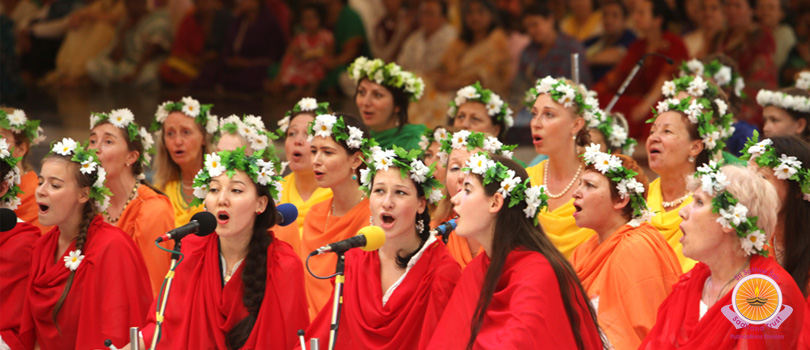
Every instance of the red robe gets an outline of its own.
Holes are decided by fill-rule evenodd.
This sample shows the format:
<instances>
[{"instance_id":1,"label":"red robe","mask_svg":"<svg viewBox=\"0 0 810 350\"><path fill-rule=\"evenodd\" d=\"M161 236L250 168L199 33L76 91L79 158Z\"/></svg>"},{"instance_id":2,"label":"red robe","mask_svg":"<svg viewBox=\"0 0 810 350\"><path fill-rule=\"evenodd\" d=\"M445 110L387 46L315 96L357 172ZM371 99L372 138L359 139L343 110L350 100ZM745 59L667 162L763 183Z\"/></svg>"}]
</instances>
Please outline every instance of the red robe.
<instances>
[{"instance_id":1,"label":"red robe","mask_svg":"<svg viewBox=\"0 0 810 350\"><path fill-rule=\"evenodd\" d=\"M751 258L750 268L770 272L781 290L784 305L793 307L793 312L778 329L756 326L752 325L748 327L738 329L722 314L721 309L732 304L731 296L733 289L708 309L705 315L699 319L699 307L705 283L711 273L707 265L699 263L689 272L681 276L680 281L674 285L671 294L660 306L655 326L647 336L639 349L674 349L678 348L719 350L728 349L796 349L801 328L804 321L805 300L794 280L774 259L756 255ZM759 337L764 339L736 339L734 338ZM780 339L766 340L765 335Z\"/></svg>"},{"instance_id":2,"label":"red robe","mask_svg":"<svg viewBox=\"0 0 810 350\"><path fill-rule=\"evenodd\" d=\"M243 302L244 287L242 277L244 261L223 288L218 238L215 233L204 237L188 236L183 241L184 261L177 267L174 281L171 288L160 339L157 349L226 349L226 336L228 331L249 314ZM267 274L264 297L253 330L242 349L290 349L297 343L297 331L308 327L307 306L304 291L303 270L301 262L288 244L274 238L267 250ZM149 312L146 326L141 330L147 347L151 344L155 326L155 312ZM157 305L153 304L151 310L156 310Z\"/></svg>"},{"instance_id":3,"label":"red robe","mask_svg":"<svg viewBox=\"0 0 810 350\"><path fill-rule=\"evenodd\" d=\"M19 333L23 302L24 302L29 279L29 274L32 250L35 242L40 236L40 232L38 228L25 222L18 221L14 229L6 232L0 232L0 310L2 310L2 317L0 317L0 337L8 343L12 339L16 339ZM20 348L21 344L12 345L12 349Z\"/></svg>"},{"instance_id":4,"label":"red robe","mask_svg":"<svg viewBox=\"0 0 810 350\"><path fill-rule=\"evenodd\" d=\"M381 270L378 252L365 252L361 250L352 250L346 253L345 282L343 294L343 304L335 349L425 349L461 273L460 267L440 241L434 241L416 262L399 285L390 296L386 304L382 304L384 292L381 285ZM330 298L326 305L313 321L307 332L307 338L319 338L323 347L328 344L332 312L332 305L334 298Z\"/></svg>"},{"instance_id":5,"label":"red robe","mask_svg":"<svg viewBox=\"0 0 810 350\"><path fill-rule=\"evenodd\" d=\"M557 278L546 258L536 251L513 250L507 257L498 283L476 339L474 349L575 349L576 345L566 312L563 307ZM472 319L481 291L490 260L486 254L480 254L465 268L427 349L465 349L469 339ZM602 345L596 326L587 310L586 301L572 288L571 294L576 300L574 307L580 318L580 334L586 349L600 349Z\"/></svg>"},{"instance_id":6,"label":"red robe","mask_svg":"<svg viewBox=\"0 0 810 350\"><path fill-rule=\"evenodd\" d=\"M82 253L85 257L76 271L72 285L57 317L61 334L52 320L52 311L64 290L70 271L64 264L63 257L75 250L75 242L71 243L63 254L54 262L60 233L58 226L42 237L35 243L30 274L31 280L28 286L20 332L20 338L26 349L33 349L35 341L43 349L95 349L102 348L106 339L112 340L113 344L120 346L129 343L129 327L141 324L146 315L152 296L149 279L142 256L130 237L117 228L105 222L98 214L89 226L85 248Z\"/></svg>"}]
</instances>

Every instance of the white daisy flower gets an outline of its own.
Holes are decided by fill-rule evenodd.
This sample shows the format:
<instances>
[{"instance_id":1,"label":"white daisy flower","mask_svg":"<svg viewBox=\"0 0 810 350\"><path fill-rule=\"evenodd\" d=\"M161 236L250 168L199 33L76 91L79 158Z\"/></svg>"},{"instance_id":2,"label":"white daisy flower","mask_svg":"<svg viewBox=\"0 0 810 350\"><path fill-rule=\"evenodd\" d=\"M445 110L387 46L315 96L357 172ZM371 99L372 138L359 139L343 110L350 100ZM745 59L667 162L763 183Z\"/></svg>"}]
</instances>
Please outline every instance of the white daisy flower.
<instances>
[{"instance_id":1,"label":"white daisy flower","mask_svg":"<svg viewBox=\"0 0 810 350\"><path fill-rule=\"evenodd\" d=\"M730 215L730 219L735 226L737 226L744 222L747 218L748 208L741 203L737 203L732 207L729 208Z\"/></svg>"},{"instance_id":2,"label":"white daisy flower","mask_svg":"<svg viewBox=\"0 0 810 350\"><path fill-rule=\"evenodd\" d=\"M375 152L372 156L374 163L374 167L379 171L388 170L390 166L393 166L393 162L396 155L393 150L383 150L385 151Z\"/></svg>"},{"instance_id":3,"label":"white daisy flower","mask_svg":"<svg viewBox=\"0 0 810 350\"><path fill-rule=\"evenodd\" d=\"M430 193L428 198L429 202L434 203L436 203L440 201L444 196L441 190L436 188L434 188Z\"/></svg>"},{"instance_id":4,"label":"white daisy flower","mask_svg":"<svg viewBox=\"0 0 810 350\"><path fill-rule=\"evenodd\" d=\"M193 195L197 198L203 199L207 196L208 192L208 187L207 185L203 185L199 187L194 186L193 191Z\"/></svg>"},{"instance_id":5,"label":"white daisy flower","mask_svg":"<svg viewBox=\"0 0 810 350\"><path fill-rule=\"evenodd\" d=\"M420 140L418 144L419 148L423 150L426 150L430 143L430 141L427 136L423 135L421 135L420 138Z\"/></svg>"},{"instance_id":6,"label":"white daisy flower","mask_svg":"<svg viewBox=\"0 0 810 350\"><path fill-rule=\"evenodd\" d=\"M457 91L457 97L462 97L466 99L476 99L481 97L474 86L470 85L462 88Z\"/></svg>"},{"instance_id":7,"label":"white daisy flower","mask_svg":"<svg viewBox=\"0 0 810 350\"><path fill-rule=\"evenodd\" d=\"M366 168L360 170L360 182L363 186L370 187L370 178L369 180L370 169Z\"/></svg>"},{"instance_id":8,"label":"white daisy flower","mask_svg":"<svg viewBox=\"0 0 810 350\"><path fill-rule=\"evenodd\" d=\"M53 148L53 151L61 155L66 156L70 155L77 146L77 142L70 138L63 138L60 142L56 143Z\"/></svg>"},{"instance_id":9,"label":"white daisy flower","mask_svg":"<svg viewBox=\"0 0 810 350\"><path fill-rule=\"evenodd\" d=\"M513 111L509 108L506 109L506 114L504 118L504 123L507 129L512 127L514 126L514 122Z\"/></svg>"},{"instance_id":10,"label":"white daisy flower","mask_svg":"<svg viewBox=\"0 0 810 350\"><path fill-rule=\"evenodd\" d=\"M738 77L736 80L734 90L735 95L742 97L742 92L745 86L745 84L742 77Z\"/></svg>"},{"instance_id":11,"label":"white daisy flower","mask_svg":"<svg viewBox=\"0 0 810 350\"><path fill-rule=\"evenodd\" d=\"M461 149L461 148L466 146L467 144L467 140L471 133L470 131L466 130L462 130L453 134L452 143L452 148L455 149Z\"/></svg>"},{"instance_id":12,"label":"white daisy flower","mask_svg":"<svg viewBox=\"0 0 810 350\"><path fill-rule=\"evenodd\" d=\"M261 118L257 116L253 115L248 115L244 117L243 122L249 125L251 125L255 128L261 130L265 129L265 125Z\"/></svg>"},{"instance_id":13,"label":"white daisy flower","mask_svg":"<svg viewBox=\"0 0 810 350\"><path fill-rule=\"evenodd\" d=\"M704 95L704 90L708 88L708 84L699 76L698 76L693 79L694 80L688 84L687 93L691 95L696 97L700 97Z\"/></svg>"},{"instance_id":14,"label":"white daisy flower","mask_svg":"<svg viewBox=\"0 0 810 350\"><path fill-rule=\"evenodd\" d=\"M107 174L106 170L102 167L99 167L97 177L93 185L93 187L95 187L99 188L103 187L106 180L106 176Z\"/></svg>"},{"instance_id":15,"label":"white daisy flower","mask_svg":"<svg viewBox=\"0 0 810 350\"><path fill-rule=\"evenodd\" d=\"M16 210L19 206L21 204L21 200L18 195L13 198L8 198L3 202L6 203L1 206L12 210Z\"/></svg>"},{"instance_id":16,"label":"white daisy flower","mask_svg":"<svg viewBox=\"0 0 810 350\"><path fill-rule=\"evenodd\" d=\"M793 156L787 156L786 154L782 154L779 160L781 164L785 164L789 166L798 168L801 167L802 162L797 159L797 157Z\"/></svg>"},{"instance_id":17,"label":"white daisy flower","mask_svg":"<svg viewBox=\"0 0 810 350\"><path fill-rule=\"evenodd\" d=\"M558 86L557 90L563 94L560 98L558 102L567 108L574 106L575 102L576 93L574 89L566 84Z\"/></svg>"},{"instance_id":18,"label":"white daisy flower","mask_svg":"<svg viewBox=\"0 0 810 350\"><path fill-rule=\"evenodd\" d=\"M484 140L483 146L483 150L487 152L494 153L498 153L503 145L497 138L490 136Z\"/></svg>"},{"instance_id":19,"label":"white daisy flower","mask_svg":"<svg viewBox=\"0 0 810 350\"><path fill-rule=\"evenodd\" d=\"M590 145L585 147L584 158L587 162L592 164L596 162L596 157L600 154L602 154L600 145L595 143L591 143Z\"/></svg>"},{"instance_id":20,"label":"white daisy flower","mask_svg":"<svg viewBox=\"0 0 810 350\"><path fill-rule=\"evenodd\" d=\"M207 120L205 127L207 133L212 134L216 133L216 132L218 128L218 120L217 116L209 114Z\"/></svg>"},{"instance_id":21,"label":"white daisy flower","mask_svg":"<svg viewBox=\"0 0 810 350\"><path fill-rule=\"evenodd\" d=\"M225 118L221 119L220 120L220 128L224 127L227 124L234 124L238 125L241 121L239 117L233 114Z\"/></svg>"},{"instance_id":22,"label":"white daisy flower","mask_svg":"<svg viewBox=\"0 0 810 350\"><path fill-rule=\"evenodd\" d=\"M659 101L656 107L656 111L658 115L659 114L669 111L669 100L665 100L663 101Z\"/></svg>"},{"instance_id":23,"label":"white daisy flower","mask_svg":"<svg viewBox=\"0 0 810 350\"><path fill-rule=\"evenodd\" d=\"M513 151L505 150L501 150L499 154L505 157L510 158L510 159L514 157L514 155Z\"/></svg>"},{"instance_id":24,"label":"white daisy flower","mask_svg":"<svg viewBox=\"0 0 810 350\"><path fill-rule=\"evenodd\" d=\"M720 138L720 133L717 131L715 131L703 136L703 142L707 149L712 150L716 148L717 146L717 142Z\"/></svg>"},{"instance_id":25,"label":"white daisy flower","mask_svg":"<svg viewBox=\"0 0 810 350\"><path fill-rule=\"evenodd\" d=\"M363 137L363 133L360 129L353 126L347 126L349 137L346 142L347 142L348 147L354 149L358 149L362 147Z\"/></svg>"},{"instance_id":26,"label":"white daisy flower","mask_svg":"<svg viewBox=\"0 0 810 350\"><path fill-rule=\"evenodd\" d=\"M482 176L491 165L492 161L488 159L486 155L482 154L475 154L470 157L467 162L467 166L470 168L471 172Z\"/></svg>"},{"instance_id":27,"label":"white daisy flower","mask_svg":"<svg viewBox=\"0 0 810 350\"><path fill-rule=\"evenodd\" d=\"M439 163L443 165L445 165L447 164L448 154L445 152L443 152L441 151L437 153L437 157L439 158Z\"/></svg>"},{"instance_id":28,"label":"white daisy flower","mask_svg":"<svg viewBox=\"0 0 810 350\"><path fill-rule=\"evenodd\" d=\"M250 139L250 144L251 148L255 151L260 151L266 149L268 146L268 138L267 136L262 134L258 134Z\"/></svg>"},{"instance_id":29,"label":"white daisy flower","mask_svg":"<svg viewBox=\"0 0 810 350\"><path fill-rule=\"evenodd\" d=\"M277 122L279 123L277 123L279 130L284 134L286 134L286 132L289 126L290 120L290 116L286 116Z\"/></svg>"},{"instance_id":30,"label":"white daisy flower","mask_svg":"<svg viewBox=\"0 0 810 350\"><path fill-rule=\"evenodd\" d=\"M142 127L139 130L139 134L144 151L145 152L153 148L154 144L154 140L152 134L148 132L146 128Z\"/></svg>"},{"instance_id":31,"label":"white daisy flower","mask_svg":"<svg viewBox=\"0 0 810 350\"><path fill-rule=\"evenodd\" d=\"M8 143L5 138L0 138L0 159L6 158L10 156L11 154L9 150L10 148Z\"/></svg>"},{"instance_id":32,"label":"white daisy flower","mask_svg":"<svg viewBox=\"0 0 810 350\"><path fill-rule=\"evenodd\" d=\"M95 114L91 114L90 117L90 128L91 130L99 123L101 118Z\"/></svg>"},{"instance_id":33,"label":"white daisy flower","mask_svg":"<svg viewBox=\"0 0 810 350\"><path fill-rule=\"evenodd\" d=\"M415 159L410 163L411 170L410 173L411 173L410 177L417 183L422 183L425 181L430 170L421 160Z\"/></svg>"},{"instance_id":34,"label":"white daisy flower","mask_svg":"<svg viewBox=\"0 0 810 350\"><path fill-rule=\"evenodd\" d=\"M508 198L510 194L514 187L521 183L521 177L515 176L515 172L512 170L507 170L508 177L500 182L501 188L497 191L502 194L504 198Z\"/></svg>"},{"instance_id":35,"label":"white daisy flower","mask_svg":"<svg viewBox=\"0 0 810 350\"><path fill-rule=\"evenodd\" d=\"M317 100L313 98L309 97L305 97L307 98L302 98L298 103L298 105L301 111L314 111L317 109L318 105Z\"/></svg>"},{"instance_id":36,"label":"white daisy flower","mask_svg":"<svg viewBox=\"0 0 810 350\"><path fill-rule=\"evenodd\" d=\"M84 255L81 254L81 250L76 250L69 252L68 256L62 257L66 268L70 269L70 271L76 271L83 259L84 259Z\"/></svg>"},{"instance_id":37,"label":"white daisy flower","mask_svg":"<svg viewBox=\"0 0 810 350\"><path fill-rule=\"evenodd\" d=\"M725 86L731 83L732 77L732 72L730 67L726 66L722 66L718 71L713 77L719 86Z\"/></svg>"},{"instance_id":38,"label":"white daisy flower","mask_svg":"<svg viewBox=\"0 0 810 350\"><path fill-rule=\"evenodd\" d=\"M448 134L447 130L444 128L439 127L438 129L437 127L433 134L434 138L438 143L438 141L446 139Z\"/></svg>"},{"instance_id":39,"label":"white daisy flower","mask_svg":"<svg viewBox=\"0 0 810 350\"><path fill-rule=\"evenodd\" d=\"M163 124L168 116L170 112L166 109L167 105L171 103L170 101L166 101L157 107L155 114L156 119L158 123Z\"/></svg>"},{"instance_id":40,"label":"white daisy flower","mask_svg":"<svg viewBox=\"0 0 810 350\"><path fill-rule=\"evenodd\" d=\"M114 110L110 113L109 118L110 123L119 128L125 129L127 126L134 121L134 114L128 109L124 108L120 109Z\"/></svg>"},{"instance_id":41,"label":"white daisy flower","mask_svg":"<svg viewBox=\"0 0 810 350\"><path fill-rule=\"evenodd\" d=\"M728 105L721 99L715 99L714 101L717 106L718 106L718 110L719 116L725 116L728 110Z\"/></svg>"},{"instance_id":42,"label":"white daisy flower","mask_svg":"<svg viewBox=\"0 0 810 350\"><path fill-rule=\"evenodd\" d=\"M800 73L798 79L796 80L795 87L805 90L810 90L810 72L805 71Z\"/></svg>"},{"instance_id":43,"label":"white daisy flower","mask_svg":"<svg viewBox=\"0 0 810 350\"><path fill-rule=\"evenodd\" d=\"M381 69L380 69L376 71L374 75L374 81L378 84L382 84L384 81L384 71Z\"/></svg>"},{"instance_id":44,"label":"white daisy flower","mask_svg":"<svg viewBox=\"0 0 810 350\"><path fill-rule=\"evenodd\" d=\"M92 157L82 162L80 166L80 172L83 174L89 174L93 173L96 169L97 163L93 161Z\"/></svg>"},{"instance_id":45,"label":"white daisy flower","mask_svg":"<svg viewBox=\"0 0 810 350\"><path fill-rule=\"evenodd\" d=\"M458 95L454 98L454 101L455 105L460 107L462 104L466 103L467 100L464 96ZM452 115L454 116L455 115L455 111Z\"/></svg>"},{"instance_id":46,"label":"white daisy flower","mask_svg":"<svg viewBox=\"0 0 810 350\"><path fill-rule=\"evenodd\" d=\"M733 229L733 225L732 227L731 224L730 220L732 219L732 215L731 210L721 209L719 211L719 215L720 215L716 220L716 222L720 223L723 228L729 229Z\"/></svg>"},{"instance_id":47,"label":"white daisy flower","mask_svg":"<svg viewBox=\"0 0 810 350\"><path fill-rule=\"evenodd\" d=\"M538 209L538 205L528 204L527 203L527 207L522 211L525 213L526 217L530 219L534 218L536 214Z\"/></svg>"},{"instance_id":48,"label":"white daisy flower","mask_svg":"<svg viewBox=\"0 0 810 350\"><path fill-rule=\"evenodd\" d=\"M550 76L547 76L542 79L541 79L539 83L536 87L537 93L540 94L548 93L558 81Z\"/></svg>"},{"instance_id":49,"label":"white daisy flower","mask_svg":"<svg viewBox=\"0 0 810 350\"><path fill-rule=\"evenodd\" d=\"M772 140L768 139L759 142L752 146L748 148L748 153L752 155L752 157L757 157L764 153L766 151L767 147L768 146L772 145Z\"/></svg>"},{"instance_id":50,"label":"white daisy flower","mask_svg":"<svg viewBox=\"0 0 810 350\"><path fill-rule=\"evenodd\" d=\"M490 97L489 101L486 105L487 112L490 117L494 117L500 113L502 109L503 102L499 96L493 93Z\"/></svg>"},{"instance_id":51,"label":"white daisy flower","mask_svg":"<svg viewBox=\"0 0 810 350\"><path fill-rule=\"evenodd\" d=\"M335 115L328 114L316 116L315 123L313 129L315 133L315 136L318 136L326 138L331 137L332 133L332 129L334 125L337 121L337 117L333 116Z\"/></svg>"},{"instance_id":52,"label":"white daisy flower","mask_svg":"<svg viewBox=\"0 0 810 350\"><path fill-rule=\"evenodd\" d=\"M275 190L275 194L273 195L273 199L275 203L277 203L281 200L281 196L283 191L283 185L278 181L273 181L272 184Z\"/></svg>"},{"instance_id":53,"label":"white daisy flower","mask_svg":"<svg viewBox=\"0 0 810 350\"><path fill-rule=\"evenodd\" d=\"M783 180L787 180L798 172L798 169L784 163L782 163L774 169L774 174L778 179Z\"/></svg>"},{"instance_id":54,"label":"white daisy flower","mask_svg":"<svg viewBox=\"0 0 810 350\"><path fill-rule=\"evenodd\" d=\"M723 172L719 172L715 174L715 179L714 188L717 193L722 192L725 188L726 186L730 184L730 183L727 179L727 177Z\"/></svg>"},{"instance_id":55,"label":"white daisy flower","mask_svg":"<svg viewBox=\"0 0 810 350\"><path fill-rule=\"evenodd\" d=\"M749 233L747 237L741 238L743 250L749 255L756 254L756 252L762 250L765 243L765 236L760 230L756 230L756 231Z\"/></svg>"},{"instance_id":56,"label":"white daisy flower","mask_svg":"<svg viewBox=\"0 0 810 350\"><path fill-rule=\"evenodd\" d=\"M195 118L200 114L200 104L197 100L190 97L184 97L180 100L183 103L182 112L188 116Z\"/></svg>"},{"instance_id":57,"label":"white daisy flower","mask_svg":"<svg viewBox=\"0 0 810 350\"><path fill-rule=\"evenodd\" d=\"M687 62L687 67L692 74L700 76L704 73L704 67L703 63L696 59L691 59L691 60Z\"/></svg>"},{"instance_id":58,"label":"white daisy flower","mask_svg":"<svg viewBox=\"0 0 810 350\"><path fill-rule=\"evenodd\" d=\"M662 89L662 93L666 98L672 97L675 95L676 87L675 83L672 81L667 81L663 84Z\"/></svg>"},{"instance_id":59,"label":"white daisy flower","mask_svg":"<svg viewBox=\"0 0 810 350\"><path fill-rule=\"evenodd\" d=\"M274 175L274 171L272 167L272 162L270 164L271 166L262 166L259 171L257 175L257 182L262 185L265 186L272 181L272 176Z\"/></svg>"},{"instance_id":60,"label":"white daisy flower","mask_svg":"<svg viewBox=\"0 0 810 350\"><path fill-rule=\"evenodd\" d=\"M609 141L612 147L621 147L626 141L628 134L626 130L620 125L616 124L617 125L613 125L612 132L609 137Z\"/></svg>"},{"instance_id":61,"label":"white daisy flower","mask_svg":"<svg viewBox=\"0 0 810 350\"><path fill-rule=\"evenodd\" d=\"M710 196L714 196L714 181L710 174L705 174L700 176L701 185L701 189L702 191Z\"/></svg>"},{"instance_id":62,"label":"white daisy flower","mask_svg":"<svg viewBox=\"0 0 810 350\"><path fill-rule=\"evenodd\" d=\"M698 117L703 113L702 106L698 103L697 99L691 99L690 104L685 112L687 116L691 123L696 124L699 122Z\"/></svg>"},{"instance_id":63,"label":"white daisy flower","mask_svg":"<svg viewBox=\"0 0 810 350\"><path fill-rule=\"evenodd\" d=\"M529 186L525 191L526 198L526 202L530 204L537 204L537 205L541 204L541 197L544 192L545 194L545 186L541 185Z\"/></svg>"},{"instance_id":64,"label":"white daisy flower","mask_svg":"<svg viewBox=\"0 0 810 350\"><path fill-rule=\"evenodd\" d=\"M621 167L622 164L620 159L614 155L603 154L601 156L597 156L597 161L594 165L595 168L603 174Z\"/></svg>"},{"instance_id":65,"label":"white daisy flower","mask_svg":"<svg viewBox=\"0 0 810 350\"><path fill-rule=\"evenodd\" d=\"M7 114L7 118L11 127L14 129L22 129L27 121L27 118L23 110L16 109L11 113Z\"/></svg>"},{"instance_id":66,"label":"white daisy flower","mask_svg":"<svg viewBox=\"0 0 810 350\"><path fill-rule=\"evenodd\" d=\"M205 165L210 177L212 178L220 176L226 169L224 165L221 161L221 159L219 155L215 153L205 155Z\"/></svg>"}]
</instances>

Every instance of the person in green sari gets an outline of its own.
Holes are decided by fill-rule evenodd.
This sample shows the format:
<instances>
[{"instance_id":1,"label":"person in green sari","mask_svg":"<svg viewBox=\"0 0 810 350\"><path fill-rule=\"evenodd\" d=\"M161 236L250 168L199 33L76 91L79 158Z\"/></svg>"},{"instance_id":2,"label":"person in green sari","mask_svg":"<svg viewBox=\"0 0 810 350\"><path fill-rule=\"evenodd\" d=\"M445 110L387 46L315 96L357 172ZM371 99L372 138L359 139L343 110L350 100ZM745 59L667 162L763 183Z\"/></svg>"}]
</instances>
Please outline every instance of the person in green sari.
<instances>
[{"instance_id":1,"label":"person in green sari","mask_svg":"<svg viewBox=\"0 0 810 350\"><path fill-rule=\"evenodd\" d=\"M367 34L362 20L357 11L347 4L348 0L322 0L321 3L327 11L326 22L328 28L332 30L335 42L333 55L329 58L325 64L328 70L326 77L322 80L317 90L318 94L334 93L339 84L340 74L344 72L348 64L357 57L364 56L370 56L370 49Z\"/></svg>"},{"instance_id":2,"label":"person in green sari","mask_svg":"<svg viewBox=\"0 0 810 350\"><path fill-rule=\"evenodd\" d=\"M421 78L409 72L403 70L395 63L386 63L379 59L370 60L365 57L359 57L348 68L349 76L356 82L355 101L363 122L371 131L371 135L383 149L392 149L394 145L407 149L418 149L420 140L425 128L423 124L408 124L408 107L411 102L417 102L424 92L424 84Z\"/></svg>"}]
</instances>

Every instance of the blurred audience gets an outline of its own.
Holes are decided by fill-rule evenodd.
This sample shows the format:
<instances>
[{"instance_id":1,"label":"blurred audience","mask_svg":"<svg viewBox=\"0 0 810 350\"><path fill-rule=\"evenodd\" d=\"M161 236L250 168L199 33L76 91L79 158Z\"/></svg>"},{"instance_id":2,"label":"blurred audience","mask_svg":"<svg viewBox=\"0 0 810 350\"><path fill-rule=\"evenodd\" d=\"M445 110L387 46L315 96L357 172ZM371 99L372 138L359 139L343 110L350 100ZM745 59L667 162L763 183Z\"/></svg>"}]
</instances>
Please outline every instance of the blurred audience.
<instances>
[{"instance_id":1,"label":"blurred audience","mask_svg":"<svg viewBox=\"0 0 810 350\"><path fill-rule=\"evenodd\" d=\"M434 70L439 67L441 58L447 48L457 38L457 31L447 22L448 6L444 0L423 0L419 7L418 20L419 25L416 31L406 39L396 61L404 70L421 72Z\"/></svg>"},{"instance_id":2,"label":"blurred audience","mask_svg":"<svg viewBox=\"0 0 810 350\"><path fill-rule=\"evenodd\" d=\"M591 77L594 81L598 81L618 63L626 55L628 47L636 40L636 35L630 30L625 27L627 16L627 11L621 0L607 0L602 3L601 9L603 16L603 20L604 32L600 35L590 38L584 42L586 57L590 67Z\"/></svg>"}]
</instances>

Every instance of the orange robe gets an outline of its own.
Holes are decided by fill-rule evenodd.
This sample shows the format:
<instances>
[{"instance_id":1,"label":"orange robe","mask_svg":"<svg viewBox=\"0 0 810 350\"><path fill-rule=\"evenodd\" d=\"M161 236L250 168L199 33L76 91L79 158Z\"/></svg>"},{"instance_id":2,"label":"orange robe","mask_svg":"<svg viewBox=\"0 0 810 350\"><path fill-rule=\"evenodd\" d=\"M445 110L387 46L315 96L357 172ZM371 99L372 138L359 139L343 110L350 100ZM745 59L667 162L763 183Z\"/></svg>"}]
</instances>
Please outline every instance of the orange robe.
<instances>
[{"instance_id":1,"label":"orange robe","mask_svg":"<svg viewBox=\"0 0 810 350\"><path fill-rule=\"evenodd\" d=\"M175 222L170 201L166 196L160 195L147 186L142 185L137 189L138 194L126 207L115 225L132 238L144 258L149 276L154 298L159 291L169 267L171 258L170 254L157 248L154 240L174 227ZM171 240L160 244L167 249L172 249L175 241Z\"/></svg>"},{"instance_id":2,"label":"orange robe","mask_svg":"<svg viewBox=\"0 0 810 350\"><path fill-rule=\"evenodd\" d=\"M19 196L21 203L15 211L18 218L38 228L42 234L50 231L52 227L48 227L40 225L38 215L38 206L36 202L35 192L38 185L38 179L37 174L33 171L27 171L21 178L20 188L22 192Z\"/></svg>"},{"instance_id":3,"label":"orange robe","mask_svg":"<svg viewBox=\"0 0 810 350\"><path fill-rule=\"evenodd\" d=\"M576 224L573 214L575 210L572 197L568 202L551 211L547 208L542 210L538 216L539 221L543 229L546 234L561 253L568 259L575 249L595 234L595 231L585 228L579 228ZM543 181L544 177L544 169L545 163L549 160L544 161L532 167L526 168L533 186L538 185L544 185Z\"/></svg>"},{"instance_id":4,"label":"orange robe","mask_svg":"<svg viewBox=\"0 0 810 350\"><path fill-rule=\"evenodd\" d=\"M694 199L690 196L676 208L667 212L663 207L663 199L661 189L660 177L649 183L649 190L647 200L648 207L655 215L651 220L651 224L660 232L672 248L676 255L680 263L684 273L690 271L697 262L684 256L683 253L683 247L679 240L683 237L683 233L679 227L682 220L678 212L687 205Z\"/></svg>"},{"instance_id":5,"label":"orange robe","mask_svg":"<svg viewBox=\"0 0 810 350\"><path fill-rule=\"evenodd\" d=\"M281 194L281 198L278 204L289 203L295 205L298 211L298 216L295 224L291 224L285 227L277 226L271 229L277 238L290 244L298 255L305 258L309 252L301 253L301 240L306 216L313 205L328 200L332 198L332 191L328 188L317 188L306 202L302 199L296 187L296 178L294 172L284 178L283 187Z\"/></svg>"},{"instance_id":6,"label":"orange robe","mask_svg":"<svg viewBox=\"0 0 810 350\"><path fill-rule=\"evenodd\" d=\"M368 226L371 215L368 199L364 199L342 217L331 216L332 199L313 205L306 218L301 246L301 257L304 262L309 253L324 245L346 239L356 235L361 228ZM332 284L329 279L317 279L309 273L305 273L305 283L310 320L314 319L318 313L331 296ZM328 276L335 273L337 255L330 253L313 257L309 261L309 267L312 272L320 276Z\"/></svg>"},{"instance_id":7,"label":"orange robe","mask_svg":"<svg viewBox=\"0 0 810 350\"><path fill-rule=\"evenodd\" d=\"M629 225L623 226L602 243L598 242L599 236L594 236L576 249L571 258L572 264L595 308L600 326L616 350L637 349L646 335L654 325L658 308L669 293L681 273L681 267L672 249L654 227L648 223L642 223L637 229Z\"/></svg>"}]
</instances>

